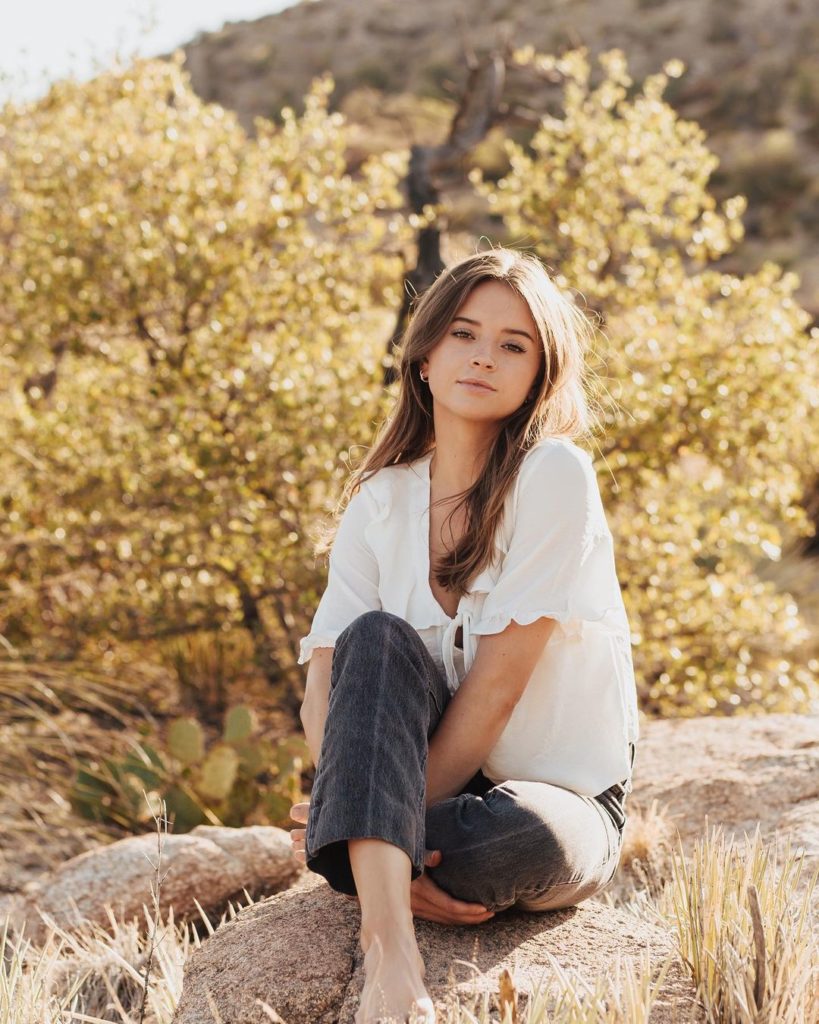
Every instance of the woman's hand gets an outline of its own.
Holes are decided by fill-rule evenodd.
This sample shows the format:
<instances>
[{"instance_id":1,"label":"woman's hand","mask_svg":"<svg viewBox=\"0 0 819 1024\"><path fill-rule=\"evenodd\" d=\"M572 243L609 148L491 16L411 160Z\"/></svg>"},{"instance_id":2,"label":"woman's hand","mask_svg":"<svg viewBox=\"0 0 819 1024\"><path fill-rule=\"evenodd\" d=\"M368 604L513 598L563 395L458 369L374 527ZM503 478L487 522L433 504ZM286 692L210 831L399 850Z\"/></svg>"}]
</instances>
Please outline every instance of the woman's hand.
<instances>
[{"instance_id":1,"label":"woman's hand","mask_svg":"<svg viewBox=\"0 0 819 1024\"><path fill-rule=\"evenodd\" d=\"M425 871L420 876L412 881L410 885L411 909L413 916L438 923L458 925L481 924L495 914L481 905L456 899L439 887ZM294 858L306 865L305 840L306 829L293 829L290 833ZM290 817L295 821L306 824L308 819L309 801L292 805ZM441 850L425 850L424 867L436 867L442 860ZM358 900L357 896L344 894L348 900Z\"/></svg>"},{"instance_id":2,"label":"woman's hand","mask_svg":"<svg viewBox=\"0 0 819 1024\"><path fill-rule=\"evenodd\" d=\"M306 828L295 828L290 831L291 846L292 845L294 858L302 864L306 864L305 842ZM297 803L291 806L290 818L293 820L306 825L308 819L309 803L309 801Z\"/></svg>"},{"instance_id":3,"label":"woman's hand","mask_svg":"<svg viewBox=\"0 0 819 1024\"><path fill-rule=\"evenodd\" d=\"M412 916L439 923L458 925L471 925L483 923L494 915L494 911L488 910L479 903L471 903L454 898L436 884L426 871L410 883ZM424 867L435 867L442 861L442 851L436 850L425 850Z\"/></svg>"}]
</instances>

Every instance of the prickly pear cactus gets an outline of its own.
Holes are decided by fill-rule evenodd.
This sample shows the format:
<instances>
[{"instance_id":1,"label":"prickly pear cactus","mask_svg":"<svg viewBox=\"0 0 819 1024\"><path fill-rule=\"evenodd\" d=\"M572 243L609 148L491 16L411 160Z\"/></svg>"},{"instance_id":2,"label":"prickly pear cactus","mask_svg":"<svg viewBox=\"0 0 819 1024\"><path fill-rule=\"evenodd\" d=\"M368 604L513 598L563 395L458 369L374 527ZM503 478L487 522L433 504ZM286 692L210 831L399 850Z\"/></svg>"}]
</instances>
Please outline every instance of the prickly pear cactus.
<instances>
[{"instance_id":1,"label":"prickly pear cactus","mask_svg":"<svg viewBox=\"0 0 819 1024\"><path fill-rule=\"evenodd\" d=\"M176 719L168 727L164 750L159 742L138 744L123 760L105 759L101 765L81 764L70 794L74 809L88 818L111 822L136 832L153 826L153 818L163 803L172 831L185 832L204 822L238 827L250 823L268 823L290 828L289 807L302 800L301 774L310 757L306 741L294 735L275 741L255 735L256 723L252 708L239 704L226 712L222 734L209 747L202 724L190 717Z\"/></svg>"}]
</instances>

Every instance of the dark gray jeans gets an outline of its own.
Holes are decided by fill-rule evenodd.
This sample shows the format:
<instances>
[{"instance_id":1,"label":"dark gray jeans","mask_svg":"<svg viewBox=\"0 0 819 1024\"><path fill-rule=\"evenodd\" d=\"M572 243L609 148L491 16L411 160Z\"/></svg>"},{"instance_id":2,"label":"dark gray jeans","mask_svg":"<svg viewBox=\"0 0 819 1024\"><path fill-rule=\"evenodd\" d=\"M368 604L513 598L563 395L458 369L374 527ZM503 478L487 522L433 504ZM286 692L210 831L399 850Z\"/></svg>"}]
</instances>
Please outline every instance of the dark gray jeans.
<instances>
[{"instance_id":1,"label":"dark gray jeans","mask_svg":"<svg viewBox=\"0 0 819 1024\"><path fill-rule=\"evenodd\" d=\"M625 818L625 787L619 783L593 798L548 783L511 780L495 785L479 771L458 794L425 809L428 745L450 698L446 680L416 630L401 617L384 611L369 611L356 618L337 638L332 666L328 710L319 762L311 794L305 844L307 868L322 875L336 892L357 894L346 840L376 836L403 849L412 861L411 878L424 872L424 849L441 849L441 864L426 871L450 895L500 912L514 904L529 911L569 907L601 891L611 881L619 861Z\"/></svg>"}]
</instances>

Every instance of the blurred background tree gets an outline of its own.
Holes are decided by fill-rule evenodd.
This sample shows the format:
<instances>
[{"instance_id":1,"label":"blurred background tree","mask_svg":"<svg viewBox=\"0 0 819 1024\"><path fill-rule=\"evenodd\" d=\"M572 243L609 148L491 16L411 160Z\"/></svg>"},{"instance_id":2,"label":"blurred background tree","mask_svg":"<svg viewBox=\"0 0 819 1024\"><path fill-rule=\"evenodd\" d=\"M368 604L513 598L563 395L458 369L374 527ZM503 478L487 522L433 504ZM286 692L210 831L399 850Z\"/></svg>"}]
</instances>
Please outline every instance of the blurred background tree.
<instances>
[{"instance_id":1,"label":"blurred background tree","mask_svg":"<svg viewBox=\"0 0 819 1024\"><path fill-rule=\"evenodd\" d=\"M332 508L357 447L368 445L393 396L382 384L402 280L415 260L414 233L433 222L446 229L446 205L408 215L400 186L409 171L407 149L370 156L349 174L345 118L326 109L332 78L315 79L300 117L285 107L280 125L256 117L252 139L226 109L199 101L177 61L140 61L87 83L59 82L35 104L6 106L0 115L0 232L6 257L0 268L0 422L7 442L0 451L0 639L14 674L0 666L0 696L44 664L87 665L125 648L145 664L158 655L176 676L182 708L216 727L228 709L230 687L253 661L267 697L292 715L301 698L303 673L294 660L326 581L326 567L312 555L317 529ZM592 360L604 388L605 436L592 439L631 622L641 708L652 715L808 710L817 706L817 647L793 597L765 575L811 532L803 506L819 436L818 333L792 296L798 281L771 262L739 279L714 266L742 237L742 196L716 203L707 186L716 163L697 124L681 120L663 98L664 88L684 68L675 60L635 90L620 50L601 55L602 81L593 89L585 49L549 56L526 49L515 52L517 68L563 82L562 110L543 117L527 143L502 139L510 169L492 182L476 162L470 181L497 214L499 241L536 251L559 280L602 318L601 347ZM238 696L252 705L260 699L247 688Z\"/></svg>"},{"instance_id":2,"label":"blurred background tree","mask_svg":"<svg viewBox=\"0 0 819 1024\"><path fill-rule=\"evenodd\" d=\"M563 80L563 117L545 117L527 148L506 140L511 171L491 184L476 167L470 174L474 185L501 216L511 237L527 241L556 277L603 317L605 340L596 369L616 393L606 416L607 434L597 440L599 480L618 547L618 568L631 618L642 709L664 715L728 713L740 706L775 711L817 709L817 649L792 597L761 577L768 565L813 532L801 502L816 477L815 453L819 448L819 332L792 297L799 278L770 263L740 279L709 266L742 239L743 195L717 205L706 186L717 164L698 125L681 119L662 97L669 80L685 70L674 60L635 90L621 50L600 54L603 82L591 89L587 50L580 48L556 57L525 48L515 52L518 64Z\"/></svg>"},{"instance_id":3,"label":"blurred background tree","mask_svg":"<svg viewBox=\"0 0 819 1024\"><path fill-rule=\"evenodd\" d=\"M281 127L259 118L251 141L230 112L198 100L180 67L181 55L172 62L144 60L86 83L59 82L41 102L3 110L0 156L0 226L6 257L0 269L0 353L5 380L2 398L2 517L0 524L0 631L9 650L39 658L74 658L102 635L130 643L237 625L250 632L269 681L287 679L286 693L299 690L291 649L308 626L323 578L311 555L310 532L336 500L348 449L368 442L383 402L381 308L393 306L413 226L398 212L406 152L367 160L355 181L345 172L343 118L326 110L331 80L317 78L300 119L285 108Z\"/></svg>"}]
</instances>

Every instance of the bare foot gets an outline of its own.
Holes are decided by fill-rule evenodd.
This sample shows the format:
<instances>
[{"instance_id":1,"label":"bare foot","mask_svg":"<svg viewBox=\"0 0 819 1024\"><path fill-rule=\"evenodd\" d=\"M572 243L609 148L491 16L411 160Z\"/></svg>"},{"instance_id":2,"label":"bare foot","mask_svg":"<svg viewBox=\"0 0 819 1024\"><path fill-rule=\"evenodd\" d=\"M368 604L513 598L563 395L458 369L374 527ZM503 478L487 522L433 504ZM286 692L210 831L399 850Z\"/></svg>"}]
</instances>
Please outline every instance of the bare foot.
<instances>
[{"instance_id":1,"label":"bare foot","mask_svg":"<svg viewBox=\"0 0 819 1024\"><path fill-rule=\"evenodd\" d=\"M376 935L366 949L364 956L365 980L360 999L359 1008L354 1019L356 1024L375 1024L383 1020L405 1022L409 1016L410 1024L435 1024L436 1018L433 1002L423 984L424 964L413 938L391 938L385 941Z\"/></svg>"}]
</instances>

